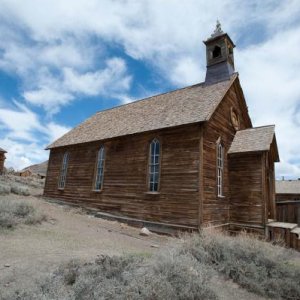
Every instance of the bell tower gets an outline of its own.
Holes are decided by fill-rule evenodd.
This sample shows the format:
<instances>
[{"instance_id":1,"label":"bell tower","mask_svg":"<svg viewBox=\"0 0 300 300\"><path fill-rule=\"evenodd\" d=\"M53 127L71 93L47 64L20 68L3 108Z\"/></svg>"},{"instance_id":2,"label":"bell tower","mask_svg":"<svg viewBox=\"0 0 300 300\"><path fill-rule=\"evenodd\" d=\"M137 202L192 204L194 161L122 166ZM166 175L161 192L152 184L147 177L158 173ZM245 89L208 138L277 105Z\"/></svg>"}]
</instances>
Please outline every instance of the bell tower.
<instances>
[{"instance_id":1,"label":"bell tower","mask_svg":"<svg viewBox=\"0 0 300 300\"><path fill-rule=\"evenodd\" d=\"M206 55L207 69L205 81L206 84L212 84L221 81L229 79L234 72L234 57L233 50L235 46L228 34L222 31L220 22L217 21L216 27L213 33L204 43L206 46Z\"/></svg>"}]
</instances>

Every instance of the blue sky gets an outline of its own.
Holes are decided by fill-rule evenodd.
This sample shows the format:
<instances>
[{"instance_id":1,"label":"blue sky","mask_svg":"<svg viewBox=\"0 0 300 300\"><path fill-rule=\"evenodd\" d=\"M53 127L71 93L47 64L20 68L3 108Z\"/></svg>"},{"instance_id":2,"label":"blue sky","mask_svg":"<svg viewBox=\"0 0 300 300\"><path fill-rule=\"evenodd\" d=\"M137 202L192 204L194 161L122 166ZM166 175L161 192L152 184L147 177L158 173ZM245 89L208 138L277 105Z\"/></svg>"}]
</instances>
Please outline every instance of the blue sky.
<instances>
[{"instance_id":1,"label":"blue sky","mask_svg":"<svg viewBox=\"0 0 300 300\"><path fill-rule=\"evenodd\" d=\"M254 126L275 124L281 160L277 167L277 176L300 177L300 77L299 73L300 63L299 49L300 41L300 2L296 0L274 1L254 1L220 0L213 1L189 0L183 2L179 0L110 1L88 0L0 0L0 146L8 151L6 165L18 169L47 159L49 153L44 150L45 146L97 111L163 92L203 81L205 74L205 48L202 42L213 32L217 18L221 21L223 30L227 32L236 44L235 53L236 69L239 74Z\"/></svg>"}]
</instances>

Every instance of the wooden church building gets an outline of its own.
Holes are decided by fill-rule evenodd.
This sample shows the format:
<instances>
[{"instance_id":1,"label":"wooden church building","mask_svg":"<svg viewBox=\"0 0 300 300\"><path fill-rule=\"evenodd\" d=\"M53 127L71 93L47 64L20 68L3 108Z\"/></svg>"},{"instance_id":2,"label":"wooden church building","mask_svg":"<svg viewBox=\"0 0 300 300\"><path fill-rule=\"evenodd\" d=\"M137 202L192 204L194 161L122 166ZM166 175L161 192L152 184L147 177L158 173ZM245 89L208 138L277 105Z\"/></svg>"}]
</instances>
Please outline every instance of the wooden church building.
<instances>
[{"instance_id":1,"label":"wooden church building","mask_svg":"<svg viewBox=\"0 0 300 300\"><path fill-rule=\"evenodd\" d=\"M248 229L263 233L269 219L275 219L275 193L274 162L278 162L279 158L273 125L253 128L238 75L234 67L234 44L227 33L223 33L219 22L214 32L204 43L206 47L207 70L204 82L103 111L97 113L48 146L50 153L44 196L96 209L111 215L140 220L153 224L187 228L199 228L206 225Z\"/></svg>"}]
</instances>

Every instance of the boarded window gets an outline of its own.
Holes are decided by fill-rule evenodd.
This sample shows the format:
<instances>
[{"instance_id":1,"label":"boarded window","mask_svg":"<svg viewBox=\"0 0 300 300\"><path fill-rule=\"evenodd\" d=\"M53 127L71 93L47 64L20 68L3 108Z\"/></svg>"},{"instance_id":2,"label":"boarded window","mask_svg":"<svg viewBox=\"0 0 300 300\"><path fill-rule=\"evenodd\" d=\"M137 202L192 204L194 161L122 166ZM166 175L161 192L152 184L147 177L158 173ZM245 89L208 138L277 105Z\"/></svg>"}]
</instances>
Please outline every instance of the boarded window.
<instances>
[{"instance_id":1,"label":"boarded window","mask_svg":"<svg viewBox=\"0 0 300 300\"><path fill-rule=\"evenodd\" d=\"M64 189L66 180L67 171L68 165L69 155L67 152L65 153L64 154L61 169L59 180L59 189Z\"/></svg>"},{"instance_id":2,"label":"boarded window","mask_svg":"<svg viewBox=\"0 0 300 300\"><path fill-rule=\"evenodd\" d=\"M160 142L156 139L154 139L150 144L149 166L149 191L154 192L158 191L159 187L160 167Z\"/></svg>"},{"instance_id":3,"label":"boarded window","mask_svg":"<svg viewBox=\"0 0 300 300\"><path fill-rule=\"evenodd\" d=\"M94 189L99 191L100 190L103 188L104 168L105 156L105 149L103 145L99 150L98 153L97 158L96 169L95 180L95 184Z\"/></svg>"},{"instance_id":4,"label":"boarded window","mask_svg":"<svg viewBox=\"0 0 300 300\"><path fill-rule=\"evenodd\" d=\"M220 141L218 144L217 142L217 190L218 196L223 196L223 177L224 159L224 148Z\"/></svg>"}]
</instances>

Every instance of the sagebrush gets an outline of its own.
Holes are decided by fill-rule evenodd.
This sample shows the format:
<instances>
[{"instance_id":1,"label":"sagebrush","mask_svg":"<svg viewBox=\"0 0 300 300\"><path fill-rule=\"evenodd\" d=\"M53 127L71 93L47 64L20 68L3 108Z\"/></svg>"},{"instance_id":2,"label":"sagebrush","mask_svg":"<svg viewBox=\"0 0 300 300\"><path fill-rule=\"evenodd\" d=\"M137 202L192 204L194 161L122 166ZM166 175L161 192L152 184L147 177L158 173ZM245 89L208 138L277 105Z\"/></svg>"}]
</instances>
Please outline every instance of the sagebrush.
<instances>
[{"instance_id":1,"label":"sagebrush","mask_svg":"<svg viewBox=\"0 0 300 300\"><path fill-rule=\"evenodd\" d=\"M29 203L25 202L26 201L4 199L0 198L0 229L13 229L19 224L39 224L47 219L46 215L39 212Z\"/></svg>"},{"instance_id":2,"label":"sagebrush","mask_svg":"<svg viewBox=\"0 0 300 300\"><path fill-rule=\"evenodd\" d=\"M247 290L272 299L284 299L293 300L300 299L300 263L296 264L292 257L296 255L298 262L300 256L293 250L273 245L269 243L262 241L255 237L244 233L234 237L215 231L205 231L199 236L195 236L186 240L182 249L182 253L190 254L200 263L210 266L227 277L231 279Z\"/></svg>"}]
</instances>

